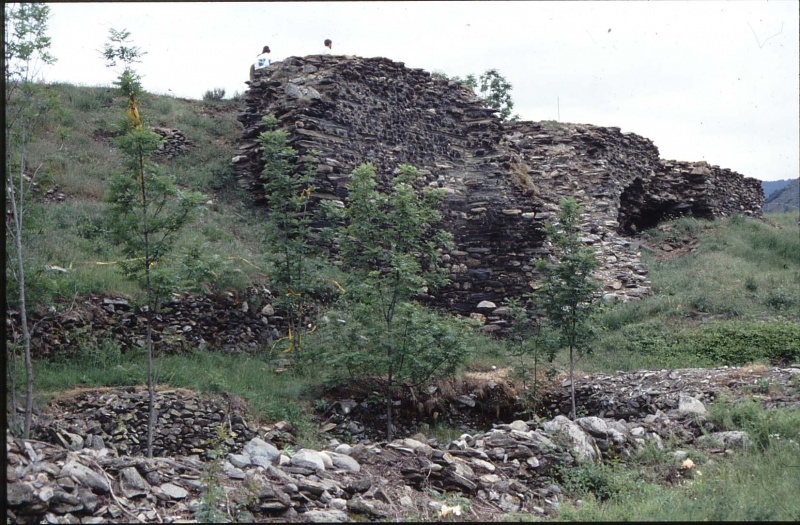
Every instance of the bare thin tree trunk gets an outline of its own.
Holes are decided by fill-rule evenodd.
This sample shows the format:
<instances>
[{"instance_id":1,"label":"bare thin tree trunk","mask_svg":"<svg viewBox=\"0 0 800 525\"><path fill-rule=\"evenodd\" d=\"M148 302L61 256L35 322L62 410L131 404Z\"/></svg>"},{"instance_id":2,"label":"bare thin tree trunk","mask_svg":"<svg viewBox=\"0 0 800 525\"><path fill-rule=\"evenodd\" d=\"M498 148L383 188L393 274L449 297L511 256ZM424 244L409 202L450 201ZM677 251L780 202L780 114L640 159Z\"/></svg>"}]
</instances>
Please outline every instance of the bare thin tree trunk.
<instances>
[{"instance_id":1,"label":"bare thin tree trunk","mask_svg":"<svg viewBox=\"0 0 800 525\"><path fill-rule=\"evenodd\" d=\"M387 441L391 442L393 438L392 425L392 420L393 416L392 411L392 386L391 381L387 384L386 393L387 421Z\"/></svg>"},{"instance_id":2,"label":"bare thin tree trunk","mask_svg":"<svg viewBox=\"0 0 800 525\"><path fill-rule=\"evenodd\" d=\"M575 390L573 369L574 371L573 349L570 345L570 366L569 375L570 379L571 399L571 407L572 405L571 414L571 419L574 421L577 415L576 408Z\"/></svg>"},{"instance_id":3,"label":"bare thin tree trunk","mask_svg":"<svg viewBox=\"0 0 800 525\"><path fill-rule=\"evenodd\" d=\"M147 301L147 314L146 343L147 365L148 407L147 457L153 457L153 440L156 418L154 402L155 396L153 377L152 321L152 315L154 303L150 279L149 227L147 221L147 202L144 179L143 166L143 154L140 145L139 150L139 168L141 199L143 214L143 233L145 253L145 270Z\"/></svg>"},{"instance_id":4,"label":"bare thin tree trunk","mask_svg":"<svg viewBox=\"0 0 800 525\"><path fill-rule=\"evenodd\" d=\"M7 358L7 368L6 372L9 379L10 400L11 410L9 417L9 425L10 425L17 420L16 412L17 408L16 391L16 354L9 345L6 352ZM16 428L15 426L11 428Z\"/></svg>"},{"instance_id":5,"label":"bare thin tree trunk","mask_svg":"<svg viewBox=\"0 0 800 525\"><path fill-rule=\"evenodd\" d=\"M534 375L533 396L533 400L532 414L529 413L529 417L532 419L531 415L535 415L537 413L538 403L538 359L539 345L538 341L534 341Z\"/></svg>"},{"instance_id":6,"label":"bare thin tree trunk","mask_svg":"<svg viewBox=\"0 0 800 525\"><path fill-rule=\"evenodd\" d=\"M20 165L20 187L19 196L15 191L13 181L9 178L6 182L6 192L11 208L13 227L12 236L15 242L17 270L17 279L19 299L20 323L23 336L24 357L26 377L25 413L23 432L26 438L30 437L33 407L33 374L31 356L31 340L27 318L25 295L25 284L23 262L22 229L23 198L24 170L25 166L23 153ZM23 127L23 145L25 132Z\"/></svg>"},{"instance_id":7,"label":"bare thin tree trunk","mask_svg":"<svg viewBox=\"0 0 800 525\"><path fill-rule=\"evenodd\" d=\"M153 458L153 441L154 429L156 422L156 418L154 402L155 397L153 377L152 368L153 370L152 347L152 305L148 303L147 322L147 334L146 338L147 356L147 375L148 397L148 410L147 449L147 457Z\"/></svg>"}]
</instances>

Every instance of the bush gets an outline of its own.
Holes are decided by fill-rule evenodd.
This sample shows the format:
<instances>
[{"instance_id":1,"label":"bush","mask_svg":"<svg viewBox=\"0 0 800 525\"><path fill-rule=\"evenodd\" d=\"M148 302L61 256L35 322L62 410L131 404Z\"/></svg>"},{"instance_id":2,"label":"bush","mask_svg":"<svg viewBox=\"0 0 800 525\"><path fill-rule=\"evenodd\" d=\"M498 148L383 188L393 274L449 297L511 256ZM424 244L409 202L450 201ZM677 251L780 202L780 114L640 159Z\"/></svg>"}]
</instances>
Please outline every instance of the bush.
<instances>
[{"instance_id":1,"label":"bush","mask_svg":"<svg viewBox=\"0 0 800 525\"><path fill-rule=\"evenodd\" d=\"M203 95L203 101L223 101L226 92L224 88L216 88L206 91Z\"/></svg>"},{"instance_id":2,"label":"bush","mask_svg":"<svg viewBox=\"0 0 800 525\"><path fill-rule=\"evenodd\" d=\"M763 301L764 304L776 310L792 310L797 308L800 304L800 298L798 298L795 291L788 290L782 286L769 291Z\"/></svg>"},{"instance_id":3,"label":"bush","mask_svg":"<svg viewBox=\"0 0 800 525\"><path fill-rule=\"evenodd\" d=\"M751 322L726 322L711 325L687 332L681 335L679 344L685 348L687 353L708 356L714 363L735 366L758 360L768 360L772 362L794 361L800 358L800 325L786 322L763 323Z\"/></svg>"},{"instance_id":4,"label":"bush","mask_svg":"<svg viewBox=\"0 0 800 525\"><path fill-rule=\"evenodd\" d=\"M622 468L604 464L584 463L577 466L559 468L556 472L556 477L568 494L578 497L590 494L600 501L605 501L622 493L636 492L636 481L632 473Z\"/></svg>"},{"instance_id":5,"label":"bush","mask_svg":"<svg viewBox=\"0 0 800 525\"><path fill-rule=\"evenodd\" d=\"M755 361L768 361L774 363L794 362L800 359L800 325L789 322L761 322L721 321L690 328L676 328L673 324L666 327L656 321L625 325L615 333L610 333L604 337L600 347L608 353L649 357L658 363L652 366L666 367L671 366L738 366ZM636 367L642 366L641 360L637 360Z\"/></svg>"}]
</instances>

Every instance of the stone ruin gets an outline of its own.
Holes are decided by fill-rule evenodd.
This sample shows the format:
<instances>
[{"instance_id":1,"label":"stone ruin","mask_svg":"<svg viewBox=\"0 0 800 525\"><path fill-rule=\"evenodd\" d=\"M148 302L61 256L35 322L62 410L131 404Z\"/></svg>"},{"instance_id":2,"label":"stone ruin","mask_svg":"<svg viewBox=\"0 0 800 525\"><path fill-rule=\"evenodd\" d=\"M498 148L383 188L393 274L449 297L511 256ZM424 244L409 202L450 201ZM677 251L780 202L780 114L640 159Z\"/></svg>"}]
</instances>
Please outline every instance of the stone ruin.
<instances>
[{"instance_id":1,"label":"stone ruin","mask_svg":"<svg viewBox=\"0 0 800 525\"><path fill-rule=\"evenodd\" d=\"M359 163L373 162L383 185L403 162L417 167L425 184L446 189L443 226L454 235L455 248L443 257L450 270L450 286L437 292L434 302L457 314L483 314L489 322L485 328L501 329L502 315L493 307L507 298L529 291L537 277L529 261L550 255L549 245L543 237L543 223L553 218L561 197L572 196L584 205L583 241L596 250L601 266L598 275L604 286L607 301L628 301L649 294L651 287L632 234L683 214L712 220L738 213L760 218L764 195L758 180L703 162L664 161L651 140L616 128L552 122L504 122L469 89L460 84L385 58L316 55L288 58L258 72L246 93L244 110L237 116L244 128L233 163L239 183L251 192L256 203L265 204L258 136L265 128L260 119L273 113L301 157L313 149L319 152L314 199L346 200L346 185L350 173Z\"/></svg>"}]
</instances>

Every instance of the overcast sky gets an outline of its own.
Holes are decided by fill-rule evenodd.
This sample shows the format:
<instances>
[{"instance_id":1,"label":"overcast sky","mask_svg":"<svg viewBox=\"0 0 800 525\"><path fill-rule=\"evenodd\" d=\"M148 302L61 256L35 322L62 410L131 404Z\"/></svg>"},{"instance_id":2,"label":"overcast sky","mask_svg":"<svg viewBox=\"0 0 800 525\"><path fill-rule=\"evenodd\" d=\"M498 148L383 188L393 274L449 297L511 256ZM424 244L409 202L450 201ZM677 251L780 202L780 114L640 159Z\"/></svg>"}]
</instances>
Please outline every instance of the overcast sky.
<instances>
[{"instance_id":1,"label":"overcast sky","mask_svg":"<svg viewBox=\"0 0 800 525\"><path fill-rule=\"evenodd\" d=\"M479 2L360 2L52 3L48 30L58 62L45 70L45 80L91 86L110 85L118 73L106 67L98 51L108 39L109 28L130 30L132 42L147 53L135 67L147 91L197 99L212 88L225 88L227 96L247 90L248 67L265 44L277 58L322 53L324 38L333 39L333 52L368 57L383 56L416 68L462 76L495 68L511 82L515 111L524 120L550 120L618 127L654 140L663 158L690 161L703 160L765 181L798 177L800 144L798 0L721 1Z\"/></svg>"}]
</instances>

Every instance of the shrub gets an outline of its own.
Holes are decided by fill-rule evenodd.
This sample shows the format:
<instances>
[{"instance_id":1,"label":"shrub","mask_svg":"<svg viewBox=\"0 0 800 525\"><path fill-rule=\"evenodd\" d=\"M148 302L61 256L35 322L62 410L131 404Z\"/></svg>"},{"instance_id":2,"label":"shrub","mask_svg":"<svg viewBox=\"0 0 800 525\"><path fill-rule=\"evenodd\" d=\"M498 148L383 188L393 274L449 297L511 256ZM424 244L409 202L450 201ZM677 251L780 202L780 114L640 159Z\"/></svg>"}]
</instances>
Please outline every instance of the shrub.
<instances>
[{"instance_id":1,"label":"shrub","mask_svg":"<svg viewBox=\"0 0 800 525\"><path fill-rule=\"evenodd\" d=\"M800 325L786 321L768 322L721 321L690 328L677 328L673 325L666 327L656 321L624 325L618 332L606 334L601 344L604 349L622 354L638 354L651 357L657 367L680 366L715 366L724 365L737 366L754 361L766 361L777 363L797 361L800 357ZM636 367L644 366L641 360L636 360Z\"/></svg>"},{"instance_id":2,"label":"shrub","mask_svg":"<svg viewBox=\"0 0 800 525\"><path fill-rule=\"evenodd\" d=\"M631 473L621 468L612 465L584 463L577 466L566 467L562 466L555 471L556 477L561 483L566 492L574 496L593 495L598 501L605 501L621 493L629 493L635 491L636 483Z\"/></svg>"},{"instance_id":3,"label":"shrub","mask_svg":"<svg viewBox=\"0 0 800 525\"><path fill-rule=\"evenodd\" d=\"M772 446L780 445L783 440L793 440L796 444L800 439L800 409L774 410L765 410L758 401L752 399L740 400L724 399L709 406L709 420L722 430L738 430L745 431L762 452Z\"/></svg>"},{"instance_id":4,"label":"shrub","mask_svg":"<svg viewBox=\"0 0 800 525\"><path fill-rule=\"evenodd\" d=\"M216 88L206 91L203 95L203 101L223 101L226 92L224 88Z\"/></svg>"},{"instance_id":5,"label":"shrub","mask_svg":"<svg viewBox=\"0 0 800 525\"><path fill-rule=\"evenodd\" d=\"M796 295L798 291L790 291L783 287L779 287L769 291L763 301L764 304L776 310L788 310L797 308L800 303L800 298Z\"/></svg>"},{"instance_id":6,"label":"shrub","mask_svg":"<svg viewBox=\"0 0 800 525\"><path fill-rule=\"evenodd\" d=\"M727 365L741 365L751 361L766 360L773 362L792 361L800 359L800 325L786 322L765 323L749 322L727 322L714 324L683 333L678 344L684 348L686 353L707 356L715 363Z\"/></svg>"}]
</instances>

